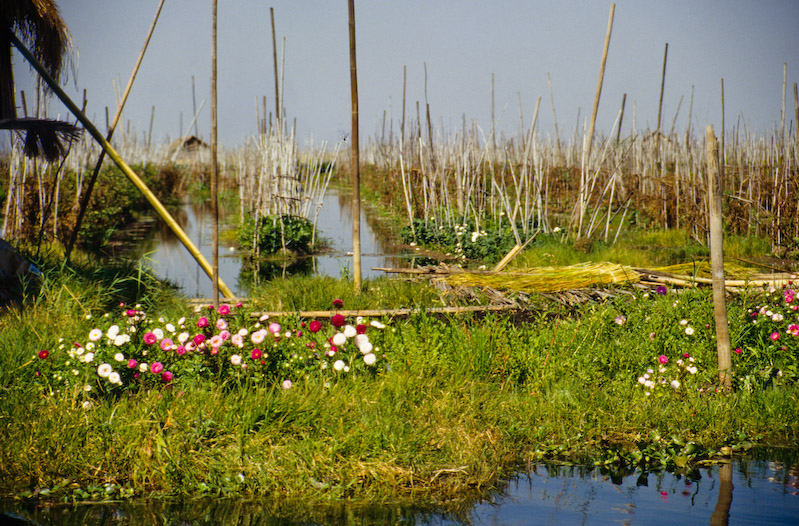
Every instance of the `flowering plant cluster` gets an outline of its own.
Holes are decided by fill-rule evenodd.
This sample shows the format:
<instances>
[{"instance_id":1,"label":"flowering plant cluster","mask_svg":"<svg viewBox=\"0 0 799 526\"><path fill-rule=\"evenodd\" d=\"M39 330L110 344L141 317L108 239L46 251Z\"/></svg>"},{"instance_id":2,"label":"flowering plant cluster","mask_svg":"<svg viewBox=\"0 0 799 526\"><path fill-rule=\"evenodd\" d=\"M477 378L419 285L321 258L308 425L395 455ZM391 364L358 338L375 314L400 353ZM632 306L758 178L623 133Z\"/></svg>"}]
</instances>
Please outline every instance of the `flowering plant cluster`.
<instances>
[{"instance_id":1,"label":"flowering plant cluster","mask_svg":"<svg viewBox=\"0 0 799 526\"><path fill-rule=\"evenodd\" d=\"M238 303L235 307L229 305L198 307L195 317L172 320L149 317L138 305L131 309L121 305L121 312L114 314L106 313L102 318L103 322L69 344L62 337L54 348L39 351L32 359L37 381L51 391L64 387L75 387L88 392L111 392L208 380L220 383L231 381L276 382L286 389L291 388L294 381L313 375L343 375L356 372L375 373L386 366L380 345L385 325L376 320L369 322L359 317L352 322L338 312L325 325L318 320L302 321L292 330L265 315L251 321ZM342 308L342 300L333 300L334 307Z\"/></svg>"},{"instance_id":2,"label":"flowering plant cluster","mask_svg":"<svg viewBox=\"0 0 799 526\"><path fill-rule=\"evenodd\" d=\"M695 358L686 352L679 359L671 360L665 355L659 355L655 360L657 364L655 368L649 367L643 375L638 377L636 387L644 389L644 396L649 396L654 393L684 389L688 386L694 387L698 370L695 364Z\"/></svg>"},{"instance_id":3,"label":"flowering plant cluster","mask_svg":"<svg viewBox=\"0 0 799 526\"><path fill-rule=\"evenodd\" d=\"M799 361L799 293L790 282L780 288L770 287L765 289L756 306L747 310L745 314L746 322L742 328L739 343L733 353L733 366L746 372L746 374L738 374L738 381L744 388L749 389L756 383L795 381L799 379L799 369L797 365Z\"/></svg>"}]
</instances>

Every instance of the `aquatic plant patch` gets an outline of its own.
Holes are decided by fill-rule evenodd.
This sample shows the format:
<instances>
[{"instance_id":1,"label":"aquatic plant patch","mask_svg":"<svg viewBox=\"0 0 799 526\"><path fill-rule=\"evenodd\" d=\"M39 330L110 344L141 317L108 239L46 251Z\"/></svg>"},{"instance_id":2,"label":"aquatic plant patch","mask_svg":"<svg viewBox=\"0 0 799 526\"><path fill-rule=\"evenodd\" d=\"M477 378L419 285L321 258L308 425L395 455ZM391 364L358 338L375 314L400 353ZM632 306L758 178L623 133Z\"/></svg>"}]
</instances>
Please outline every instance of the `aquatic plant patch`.
<instances>
[{"instance_id":1,"label":"aquatic plant patch","mask_svg":"<svg viewBox=\"0 0 799 526\"><path fill-rule=\"evenodd\" d=\"M376 374L387 365L380 341L385 324L375 320L369 321L359 317L351 321L338 313L324 324L318 320L300 321L291 329L286 321L269 319L267 315L252 321L242 309L241 304L199 307L193 318L181 317L175 320L149 316L138 304L131 308L121 304L118 312L103 314L88 334L63 337L48 349L39 350L29 361L36 384L51 394L64 389L82 389L85 394L83 405L91 408L93 396L186 383L209 382L222 385L247 383L265 385L276 383L289 390L295 381L315 374L332 378L350 374ZM336 308L344 306L342 300L333 300Z\"/></svg>"}]
</instances>

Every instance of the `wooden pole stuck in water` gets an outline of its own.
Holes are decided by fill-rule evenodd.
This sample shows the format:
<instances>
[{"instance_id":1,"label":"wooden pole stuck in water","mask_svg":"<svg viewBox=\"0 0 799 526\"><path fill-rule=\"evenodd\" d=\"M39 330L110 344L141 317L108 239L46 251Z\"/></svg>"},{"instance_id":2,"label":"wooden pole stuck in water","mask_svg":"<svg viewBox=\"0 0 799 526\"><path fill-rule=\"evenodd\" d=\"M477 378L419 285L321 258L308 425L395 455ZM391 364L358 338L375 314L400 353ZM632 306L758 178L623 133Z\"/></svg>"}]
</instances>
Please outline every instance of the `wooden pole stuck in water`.
<instances>
[{"instance_id":1,"label":"wooden pole stuck in water","mask_svg":"<svg viewBox=\"0 0 799 526\"><path fill-rule=\"evenodd\" d=\"M217 138L217 24L218 0L213 0L212 27L212 63L211 88L211 186L212 230L212 269L213 291L213 304L215 308L219 306L219 292L218 279L219 273L218 254L219 232L218 189Z\"/></svg>"},{"instance_id":2,"label":"wooden pole stuck in water","mask_svg":"<svg viewBox=\"0 0 799 526\"><path fill-rule=\"evenodd\" d=\"M213 273L209 263L168 211L142 180L121 157L96 127L76 105L18 38L11 32L9 36L12 43L39 74L53 92L75 116L120 169L145 197L171 229L207 274L213 279ZM235 297L231 290L219 279L219 288L224 295L229 298Z\"/></svg>"},{"instance_id":3,"label":"wooden pole stuck in water","mask_svg":"<svg viewBox=\"0 0 799 526\"><path fill-rule=\"evenodd\" d=\"M361 290L361 254L360 231L360 183L359 160L359 116L357 82L357 71L355 29L355 13L354 0L348 0L350 57L352 116L352 128L351 132L352 148L351 163L353 194L352 200L353 216L353 276L355 293L359 294Z\"/></svg>"},{"instance_id":4,"label":"wooden pole stuck in water","mask_svg":"<svg viewBox=\"0 0 799 526\"><path fill-rule=\"evenodd\" d=\"M732 384L732 369L729 330L726 303L723 252L722 206L721 191L722 176L719 165L719 144L716 138L712 125L708 125L706 133L706 159L708 174L708 189L711 265L711 269L717 344L719 379L720 388L727 391L731 390Z\"/></svg>"}]
</instances>

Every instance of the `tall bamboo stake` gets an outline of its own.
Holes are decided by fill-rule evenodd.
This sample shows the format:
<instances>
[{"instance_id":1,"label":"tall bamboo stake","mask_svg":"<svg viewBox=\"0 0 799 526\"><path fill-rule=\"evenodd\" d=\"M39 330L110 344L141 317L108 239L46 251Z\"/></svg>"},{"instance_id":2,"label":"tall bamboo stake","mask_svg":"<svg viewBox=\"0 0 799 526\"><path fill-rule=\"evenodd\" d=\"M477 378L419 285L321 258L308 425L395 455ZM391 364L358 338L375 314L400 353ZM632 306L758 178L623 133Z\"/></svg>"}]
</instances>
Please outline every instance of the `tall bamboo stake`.
<instances>
[{"instance_id":1,"label":"tall bamboo stake","mask_svg":"<svg viewBox=\"0 0 799 526\"><path fill-rule=\"evenodd\" d=\"M359 125L358 121L359 113L358 106L357 71L355 29L355 13L354 0L348 0L349 22L350 62L352 114L352 157L351 162L353 193L352 203L353 211L353 276L355 293L359 294L361 290L361 258L360 235L360 184L359 161Z\"/></svg>"},{"instance_id":2,"label":"tall bamboo stake","mask_svg":"<svg viewBox=\"0 0 799 526\"><path fill-rule=\"evenodd\" d=\"M729 330L726 304L723 257L722 201L721 196L722 176L719 164L719 144L716 138L712 125L708 125L706 132L706 158L708 173L708 188L711 264L713 294L718 356L719 382L722 389L730 390L732 386L732 369Z\"/></svg>"},{"instance_id":3,"label":"tall bamboo stake","mask_svg":"<svg viewBox=\"0 0 799 526\"><path fill-rule=\"evenodd\" d=\"M275 115L279 128L280 126L280 98L279 87L278 66L276 44L275 22L274 15L274 8L270 7L270 13L272 34L273 50L274 75L275 83L275 102L276 106Z\"/></svg>"},{"instance_id":4,"label":"tall bamboo stake","mask_svg":"<svg viewBox=\"0 0 799 526\"><path fill-rule=\"evenodd\" d=\"M668 43L666 43L665 46L663 63L661 84L659 100L658 112L657 125L656 131L659 135L661 124L661 120L663 99L665 83L666 68L667 64Z\"/></svg>"},{"instance_id":5,"label":"tall bamboo stake","mask_svg":"<svg viewBox=\"0 0 799 526\"><path fill-rule=\"evenodd\" d=\"M158 6L144 43L116 111L112 124L108 127L107 140L110 142L117 124L120 118L134 81L153 33L165 0L161 0ZM99 156L86 190L81 199L78 213L75 224L69 239L65 253L65 262L68 262L75 243L95 184L105 156L105 150L102 150ZM149 147L149 137L148 139L148 149Z\"/></svg>"},{"instance_id":6,"label":"tall bamboo stake","mask_svg":"<svg viewBox=\"0 0 799 526\"><path fill-rule=\"evenodd\" d=\"M140 178L120 156L95 126L75 104L25 46L13 33L9 35L12 43L39 74L53 92L75 116L120 169L144 196L200 265L209 277L213 278L213 273L209 263L163 205ZM219 288L226 297L233 298L234 296L231 290L219 279Z\"/></svg>"},{"instance_id":7,"label":"tall bamboo stake","mask_svg":"<svg viewBox=\"0 0 799 526\"><path fill-rule=\"evenodd\" d=\"M219 232L218 189L217 138L217 8L218 0L213 0L212 33L212 63L211 86L211 180L211 199L213 228L212 233L212 259L213 301L214 307L218 307L219 299L218 274L219 276L218 253Z\"/></svg>"},{"instance_id":8,"label":"tall bamboo stake","mask_svg":"<svg viewBox=\"0 0 799 526\"><path fill-rule=\"evenodd\" d=\"M595 125L603 82L604 73L608 52L612 29L615 8L615 4L611 4L609 17L600 70L595 97L587 140L587 145L584 151L583 169L587 169L586 166L590 159L594 131ZM580 184L578 230L577 237L581 237L581 233L584 211L585 200L583 193L584 177L581 177Z\"/></svg>"}]
</instances>

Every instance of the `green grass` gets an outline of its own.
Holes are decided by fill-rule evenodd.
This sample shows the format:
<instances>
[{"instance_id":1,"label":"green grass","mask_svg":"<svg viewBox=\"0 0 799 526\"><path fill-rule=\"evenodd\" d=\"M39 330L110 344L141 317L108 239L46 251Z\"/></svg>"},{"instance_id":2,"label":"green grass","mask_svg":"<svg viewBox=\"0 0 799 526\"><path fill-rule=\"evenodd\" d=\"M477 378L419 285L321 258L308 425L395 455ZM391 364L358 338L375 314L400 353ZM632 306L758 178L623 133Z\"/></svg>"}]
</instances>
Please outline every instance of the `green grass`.
<instances>
[{"instance_id":1,"label":"green grass","mask_svg":"<svg viewBox=\"0 0 799 526\"><path fill-rule=\"evenodd\" d=\"M734 297L729 304L733 345L744 349L734 356L737 391L721 395L707 390L716 380L712 301L708 290L624 298L583 305L573 315L543 301L521 316L491 315L435 316L429 313L383 320L388 325L382 345L390 368L380 375L308 376L286 391L277 385L176 381L174 386L95 397L92 409L84 409L85 392L64 389L51 395L36 386L31 359L39 349L55 347L59 337L87 332L98 316L122 302L143 304L152 315L193 316L173 295L137 269L60 268L44 261L46 280L21 308L9 308L0 315L0 493L20 496L45 488L57 499L95 499L153 495L166 496L252 495L272 501L293 500L309 503L329 503L345 498L367 503L398 502L453 506L497 486L523 462L545 460L596 461L618 470L635 468L635 455L645 450L656 466L688 469L726 447L748 442L797 448L799 344L783 335L784 352L770 342L771 321L752 326L750 309L779 298L760 296ZM349 282L320 277L270 281L258 290L253 309L328 309L332 298L342 298L346 308L439 306L438 292L424 284L392 280L367 281L364 292L356 297ZM657 368L657 356L668 355L670 369L685 351L695 358L698 373L681 375L682 389L659 388L646 397L637 379L648 368ZM695 453L687 453L687 441L699 446Z\"/></svg>"}]
</instances>

